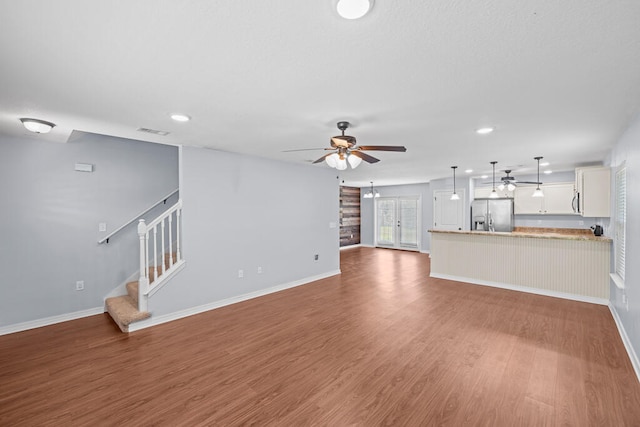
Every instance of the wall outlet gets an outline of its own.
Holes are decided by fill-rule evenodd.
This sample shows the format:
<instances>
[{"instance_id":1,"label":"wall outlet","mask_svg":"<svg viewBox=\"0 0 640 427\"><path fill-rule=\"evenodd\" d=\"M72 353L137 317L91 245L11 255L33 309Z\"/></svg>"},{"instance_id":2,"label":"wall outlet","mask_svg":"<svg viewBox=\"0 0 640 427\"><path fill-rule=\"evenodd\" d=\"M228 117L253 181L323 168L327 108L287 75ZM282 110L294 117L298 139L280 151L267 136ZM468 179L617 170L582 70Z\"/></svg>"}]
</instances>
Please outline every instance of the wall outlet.
<instances>
[{"instance_id":1,"label":"wall outlet","mask_svg":"<svg viewBox=\"0 0 640 427\"><path fill-rule=\"evenodd\" d=\"M76 291L80 291L84 290L84 281L76 281Z\"/></svg>"},{"instance_id":2,"label":"wall outlet","mask_svg":"<svg viewBox=\"0 0 640 427\"><path fill-rule=\"evenodd\" d=\"M317 261L319 260L319 254L315 254L314 256L314 260Z\"/></svg>"},{"instance_id":3,"label":"wall outlet","mask_svg":"<svg viewBox=\"0 0 640 427\"><path fill-rule=\"evenodd\" d=\"M244 273L242 269L241 269L239 270L238 271L238 278L242 278L244 277Z\"/></svg>"},{"instance_id":4,"label":"wall outlet","mask_svg":"<svg viewBox=\"0 0 640 427\"><path fill-rule=\"evenodd\" d=\"M262 274L263 271L261 266L258 266L257 268L257 272L258 274Z\"/></svg>"}]
</instances>

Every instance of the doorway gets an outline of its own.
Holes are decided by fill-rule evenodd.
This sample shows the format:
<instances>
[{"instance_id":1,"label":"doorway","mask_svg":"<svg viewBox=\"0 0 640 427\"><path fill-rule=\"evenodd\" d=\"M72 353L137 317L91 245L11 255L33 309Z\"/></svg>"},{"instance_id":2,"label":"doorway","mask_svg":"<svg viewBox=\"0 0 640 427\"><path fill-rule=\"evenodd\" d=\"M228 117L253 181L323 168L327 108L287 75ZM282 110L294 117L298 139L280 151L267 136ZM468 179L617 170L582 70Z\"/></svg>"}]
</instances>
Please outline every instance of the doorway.
<instances>
[{"instance_id":1,"label":"doorway","mask_svg":"<svg viewBox=\"0 0 640 427\"><path fill-rule=\"evenodd\" d=\"M377 247L413 250L419 250L419 234L420 226L419 222L420 214L420 196L408 196L406 197L382 197L376 200L376 208L375 212L376 220L376 234L375 239Z\"/></svg>"}]
</instances>

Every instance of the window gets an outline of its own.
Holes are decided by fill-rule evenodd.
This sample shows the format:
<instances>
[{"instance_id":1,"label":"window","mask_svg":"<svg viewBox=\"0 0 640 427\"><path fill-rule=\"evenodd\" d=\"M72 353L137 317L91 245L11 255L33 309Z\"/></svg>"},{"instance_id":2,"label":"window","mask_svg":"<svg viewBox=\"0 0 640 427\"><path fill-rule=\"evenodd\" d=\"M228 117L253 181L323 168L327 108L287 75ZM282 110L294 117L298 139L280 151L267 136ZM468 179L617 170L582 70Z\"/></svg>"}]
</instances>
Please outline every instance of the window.
<instances>
[{"instance_id":1,"label":"window","mask_svg":"<svg viewBox=\"0 0 640 427\"><path fill-rule=\"evenodd\" d=\"M625 279L625 249L626 227L626 167L622 166L616 173L615 178L615 203L614 232L615 273L611 276L618 287L623 288Z\"/></svg>"}]
</instances>

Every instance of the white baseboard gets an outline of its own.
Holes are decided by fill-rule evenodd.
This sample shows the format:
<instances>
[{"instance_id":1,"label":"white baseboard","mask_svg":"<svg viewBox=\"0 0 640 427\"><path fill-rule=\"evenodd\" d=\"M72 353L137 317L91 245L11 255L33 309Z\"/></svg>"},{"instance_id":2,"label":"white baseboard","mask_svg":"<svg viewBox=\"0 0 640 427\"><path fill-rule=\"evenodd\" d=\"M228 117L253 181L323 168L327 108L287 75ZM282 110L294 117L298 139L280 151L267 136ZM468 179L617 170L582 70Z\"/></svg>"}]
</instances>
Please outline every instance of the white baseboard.
<instances>
[{"instance_id":1,"label":"white baseboard","mask_svg":"<svg viewBox=\"0 0 640 427\"><path fill-rule=\"evenodd\" d=\"M337 275L341 273L339 269L319 275L310 277L257 291L213 302L172 313L160 316L153 316L148 319L130 324L129 327L129 332L133 332L194 315L229 305L255 298L284 290L303 285L319 280Z\"/></svg>"},{"instance_id":2,"label":"white baseboard","mask_svg":"<svg viewBox=\"0 0 640 427\"><path fill-rule=\"evenodd\" d=\"M618 329L619 334L622 340L637 377L640 382L640 360L635 352L633 347L624 327L615 307L610 303L608 305L613 318Z\"/></svg>"},{"instance_id":3,"label":"white baseboard","mask_svg":"<svg viewBox=\"0 0 640 427\"><path fill-rule=\"evenodd\" d=\"M85 310L34 320L1 327L0 328L0 336L51 325L63 322L104 313L104 306L101 306Z\"/></svg>"},{"instance_id":4,"label":"white baseboard","mask_svg":"<svg viewBox=\"0 0 640 427\"><path fill-rule=\"evenodd\" d=\"M492 287L517 291L540 295L565 299L602 305L609 305L609 300L605 299L580 295L547 290L496 282L487 281L463 277L435 273L431 273L430 277L438 278L455 281Z\"/></svg>"},{"instance_id":5,"label":"white baseboard","mask_svg":"<svg viewBox=\"0 0 640 427\"><path fill-rule=\"evenodd\" d=\"M339 248L341 251L344 250L356 248L363 247L363 245L361 244L355 244L353 245L343 246Z\"/></svg>"}]
</instances>

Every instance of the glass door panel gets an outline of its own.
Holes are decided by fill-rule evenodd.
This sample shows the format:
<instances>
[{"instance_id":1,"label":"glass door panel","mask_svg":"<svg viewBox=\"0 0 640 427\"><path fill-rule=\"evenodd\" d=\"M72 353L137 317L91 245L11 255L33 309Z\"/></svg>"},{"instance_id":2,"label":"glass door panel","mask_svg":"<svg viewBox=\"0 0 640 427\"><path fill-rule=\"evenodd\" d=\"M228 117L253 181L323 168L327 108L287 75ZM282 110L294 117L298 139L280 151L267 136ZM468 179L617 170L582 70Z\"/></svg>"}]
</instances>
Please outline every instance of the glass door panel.
<instances>
[{"instance_id":1,"label":"glass door panel","mask_svg":"<svg viewBox=\"0 0 640 427\"><path fill-rule=\"evenodd\" d=\"M376 199L377 238L377 245L386 246L394 246L396 239L396 199Z\"/></svg>"}]
</instances>

